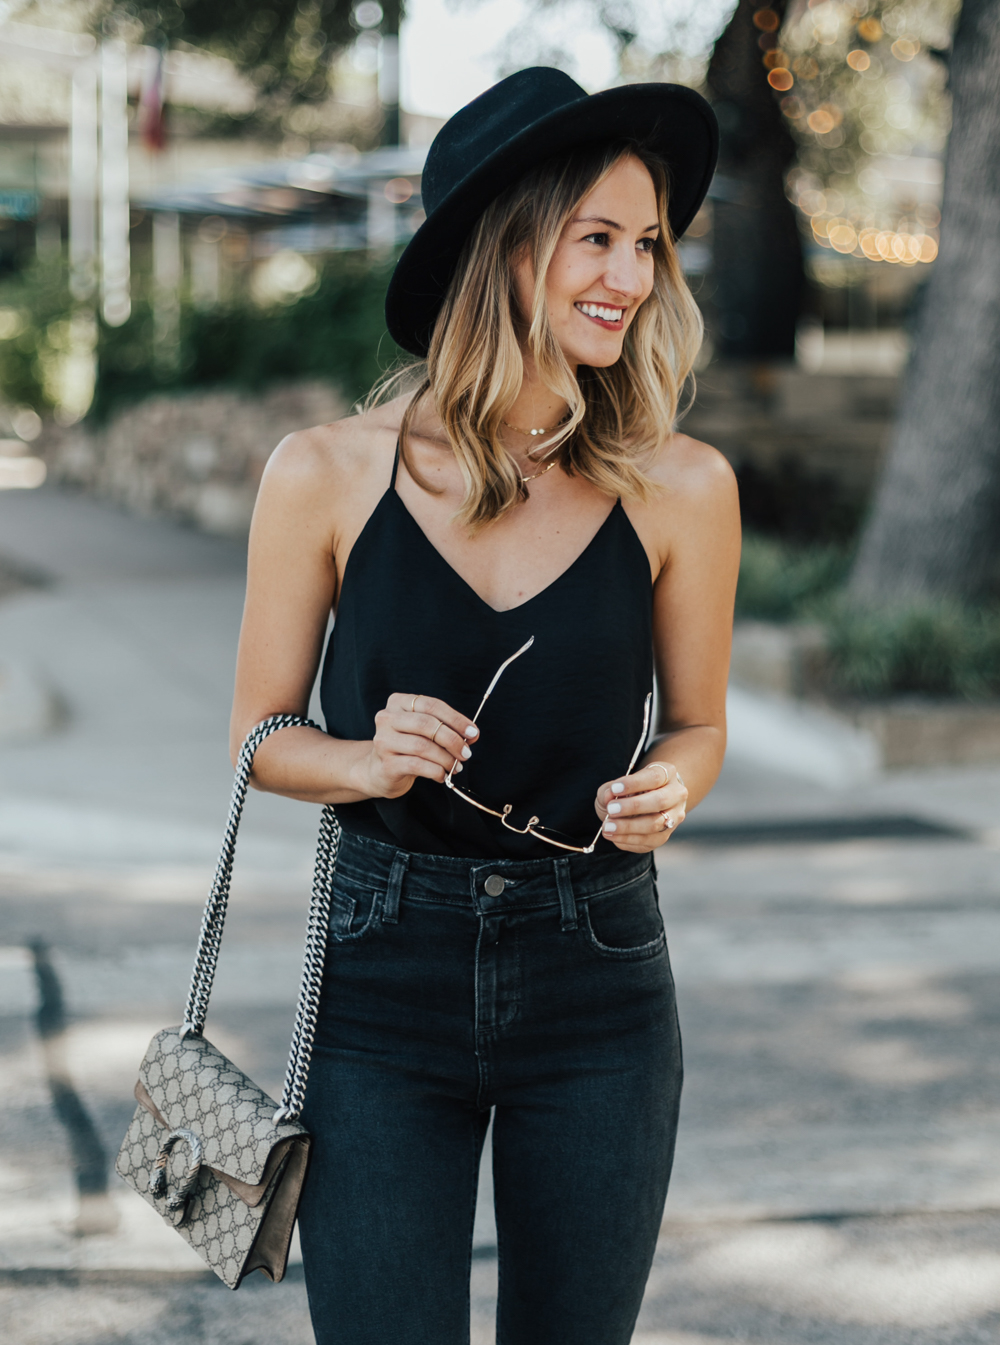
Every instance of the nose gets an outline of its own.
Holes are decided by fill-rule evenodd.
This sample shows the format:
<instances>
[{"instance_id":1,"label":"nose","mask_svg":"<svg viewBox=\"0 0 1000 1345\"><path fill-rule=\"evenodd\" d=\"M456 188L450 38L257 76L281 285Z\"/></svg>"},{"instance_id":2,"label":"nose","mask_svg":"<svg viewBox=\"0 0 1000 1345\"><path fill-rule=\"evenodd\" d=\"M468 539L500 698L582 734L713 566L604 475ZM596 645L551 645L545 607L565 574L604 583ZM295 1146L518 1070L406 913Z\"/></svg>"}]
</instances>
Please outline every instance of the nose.
<instances>
[{"instance_id":1,"label":"nose","mask_svg":"<svg viewBox=\"0 0 1000 1345\"><path fill-rule=\"evenodd\" d=\"M629 303L640 297L643 292L644 284L634 246L626 240L621 240L614 247L608 260L609 263L602 280L609 290Z\"/></svg>"}]
</instances>

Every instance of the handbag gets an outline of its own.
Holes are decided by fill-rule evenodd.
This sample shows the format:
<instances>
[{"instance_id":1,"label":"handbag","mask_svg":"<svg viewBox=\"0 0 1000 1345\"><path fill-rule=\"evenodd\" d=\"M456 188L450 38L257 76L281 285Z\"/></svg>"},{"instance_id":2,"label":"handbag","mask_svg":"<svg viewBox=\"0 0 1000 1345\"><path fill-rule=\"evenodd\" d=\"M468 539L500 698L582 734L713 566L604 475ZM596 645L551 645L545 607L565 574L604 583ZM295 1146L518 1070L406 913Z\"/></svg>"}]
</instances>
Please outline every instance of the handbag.
<instances>
[{"instance_id":1,"label":"handbag","mask_svg":"<svg viewBox=\"0 0 1000 1345\"><path fill-rule=\"evenodd\" d=\"M256 749L273 732L291 726L319 727L308 719L283 713L262 721L246 737L239 754L223 844L201 924L193 974L182 1026L167 1028L155 1035L141 1064L135 1091L137 1107L115 1162L120 1177L174 1227L229 1287L235 1290L249 1272L260 1268L274 1283L282 1280L308 1161L310 1138L300 1122L320 997L334 866L340 841L340 828L332 805L323 807L305 946L304 964L292 1039L280 1104L276 1103L203 1035L226 915L237 834Z\"/></svg>"}]
</instances>

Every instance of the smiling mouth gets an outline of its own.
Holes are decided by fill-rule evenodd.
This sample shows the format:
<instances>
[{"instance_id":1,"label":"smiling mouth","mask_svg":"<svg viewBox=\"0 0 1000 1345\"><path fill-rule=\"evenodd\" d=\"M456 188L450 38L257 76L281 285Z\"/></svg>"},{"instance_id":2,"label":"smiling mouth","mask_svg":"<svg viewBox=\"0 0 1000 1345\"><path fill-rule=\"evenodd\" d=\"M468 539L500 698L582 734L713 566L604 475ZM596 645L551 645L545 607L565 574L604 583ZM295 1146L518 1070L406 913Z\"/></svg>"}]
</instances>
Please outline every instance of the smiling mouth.
<instances>
[{"instance_id":1,"label":"smiling mouth","mask_svg":"<svg viewBox=\"0 0 1000 1345\"><path fill-rule=\"evenodd\" d=\"M614 307L590 303L577 302L574 307L584 315L600 324L608 327L617 328L621 325L625 310L620 307Z\"/></svg>"}]
</instances>

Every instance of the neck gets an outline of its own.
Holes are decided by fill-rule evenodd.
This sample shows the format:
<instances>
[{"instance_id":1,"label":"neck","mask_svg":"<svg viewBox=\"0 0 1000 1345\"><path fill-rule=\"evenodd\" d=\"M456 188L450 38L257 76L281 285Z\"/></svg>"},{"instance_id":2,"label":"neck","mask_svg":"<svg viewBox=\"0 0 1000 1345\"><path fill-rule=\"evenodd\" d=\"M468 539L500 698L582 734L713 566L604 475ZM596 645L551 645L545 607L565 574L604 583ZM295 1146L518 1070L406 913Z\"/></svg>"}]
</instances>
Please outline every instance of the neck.
<instances>
[{"instance_id":1,"label":"neck","mask_svg":"<svg viewBox=\"0 0 1000 1345\"><path fill-rule=\"evenodd\" d=\"M521 387L515 402L503 418L508 424L526 430L543 428L551 431L564 419L568 411L568 404L564 399L541 382L533 358L526 353L523 358L523 375ZM532 447L532 440L516 435L517 446L528 448Z\"/></svg>"}]
</instances>

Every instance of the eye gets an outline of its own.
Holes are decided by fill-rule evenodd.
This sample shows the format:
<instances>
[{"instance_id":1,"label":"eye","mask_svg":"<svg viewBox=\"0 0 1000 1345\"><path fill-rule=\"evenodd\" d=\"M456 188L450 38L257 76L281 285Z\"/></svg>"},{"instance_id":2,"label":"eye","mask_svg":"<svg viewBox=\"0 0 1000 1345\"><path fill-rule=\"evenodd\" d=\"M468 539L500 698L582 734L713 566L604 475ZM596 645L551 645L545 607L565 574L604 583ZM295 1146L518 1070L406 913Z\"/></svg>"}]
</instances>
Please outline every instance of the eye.
<instances>
[{"instance_id":1,"label":"eye","mask_svg":"<svg viewBox=\"0 0 1000 1345\"><path fill-rule=\"evenodd\" d=\"M609 243L609 235L605 232L590 234L584 237L583 241L588 242L594 242L599 246L606 247Z\"/></svg>"},{"instance_id":2,"label":"eye","mask_svg":"<svg viewBox=\"0 0 1000 1345\"><path fill-rule=\"evenodd\" d=\"M640 240L638 245L641 251L648 254L653 252L658 240L654 238L644 238Z\"/></svg>"}]
</instances>

